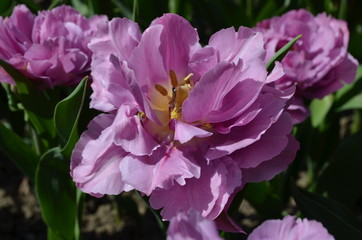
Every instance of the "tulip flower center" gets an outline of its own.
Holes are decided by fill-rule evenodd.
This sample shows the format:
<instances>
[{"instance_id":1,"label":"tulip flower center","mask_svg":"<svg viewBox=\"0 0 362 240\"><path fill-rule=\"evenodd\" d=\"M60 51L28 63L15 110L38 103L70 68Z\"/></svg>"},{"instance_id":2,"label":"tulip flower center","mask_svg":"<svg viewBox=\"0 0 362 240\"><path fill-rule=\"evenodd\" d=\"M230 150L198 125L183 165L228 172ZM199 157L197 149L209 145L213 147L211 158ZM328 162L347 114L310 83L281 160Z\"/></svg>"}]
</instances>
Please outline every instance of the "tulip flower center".
<instances>
[{"instance_id":1,"label":"tulip flower center","mask_svg":"<svg viewBox=\"0 0 362 240\"><path fill-rule=\"evenodd\" d=\"M157 84L155 85L155 89L163 96L167 97L168 101L169 109L168 107L169 117L171 119L177 119L181 120L182 118L182 105L185 99L187 98L192 87L190 83L190 77L194 74L190 74L186 77L179 83L179 82L174 71L170 69L169 74L171 85L170 93L166 88L161 85Z\"/></svg>"}]
</instances>

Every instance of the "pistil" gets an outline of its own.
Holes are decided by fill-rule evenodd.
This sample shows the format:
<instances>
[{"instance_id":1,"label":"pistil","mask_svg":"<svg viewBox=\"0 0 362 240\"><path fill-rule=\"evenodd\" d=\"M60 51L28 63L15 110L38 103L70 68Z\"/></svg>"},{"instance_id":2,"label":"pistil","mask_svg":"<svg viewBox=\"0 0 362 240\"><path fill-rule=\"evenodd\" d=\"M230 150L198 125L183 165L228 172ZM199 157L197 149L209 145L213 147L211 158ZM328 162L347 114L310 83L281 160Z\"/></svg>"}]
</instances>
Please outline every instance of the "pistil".
<instances>
[{"instance_id":1,"label":"pistil","mask_svg":"<svg viewBox=\"0 0 362 240\"><path fill-rule=\"evenodd\" d=\"M169 107L168 112L169 110L169 118L172 119L181 119L182 109L182 105L184 101L188 96L189 93L191 89L190 79L193 74L191 73L185 77L181 83L179 84L177 77L174 71L170 69L169 73L169 77L171 84L172 87L171 96L169 95L169 91L164 87L158 84L155 85L155 89L163 96L167 96L169 100L168 101Z\"/></svg>"}]
</instances>

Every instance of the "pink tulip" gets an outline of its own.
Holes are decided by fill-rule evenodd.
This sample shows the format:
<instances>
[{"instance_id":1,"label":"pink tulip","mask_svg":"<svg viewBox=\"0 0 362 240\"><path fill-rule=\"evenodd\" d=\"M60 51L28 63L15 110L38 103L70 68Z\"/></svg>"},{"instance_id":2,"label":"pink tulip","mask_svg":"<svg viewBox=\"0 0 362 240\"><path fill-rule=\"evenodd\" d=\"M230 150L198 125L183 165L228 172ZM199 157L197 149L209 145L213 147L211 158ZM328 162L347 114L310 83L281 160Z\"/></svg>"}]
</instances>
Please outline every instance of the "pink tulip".
<instances>
[{"instance_id":1,"label":"pink tulip","mask_svg":"<svg viewBox=\"0 0 362 240\"><path fill-rule=\"evenodd\" d=\"M256 25L255 30L263 33L268 60L283 46L298 35L302 33L302 36L284 58L281 63L286 74L282 78L275 82L275 87L279 89L285 89L296 84L295 100L291 105L289 109L295 123L300 123L309 115L309 111L303 102L304 99L310 99L321 98L340 89L346 83L351 83L355 78L358 62L347 51L349 39L349 34L347 23L322 13L314 17L311 13L303 9L290 11L282 16L263 21Z\"/></svg>"},{"instance_id":2,"label":"pink tulip","mask_svg":"<svg viewBox=\"0 0 362 240\"><path fill-rule=\"evenodd\" d=\"M289 114L284 111L294 91L294 87L282 91L268 86L284 74L279 63L269 76L264 65L265 52L261 34L243 27L236 32L232 28L221 30L212 36L207 47L201 47L197 32L186 20L175 14L166 14L154 21L142 34L137 24L127 19L115 19L99 27L100 35L92 40L88 47L93 51L92 67L93 89L91 107L104 112L89 123L88 129L81 137L72 155L71 172L73 179L81 190L92 195L116 194L134 189L150 196L151 207L158 209L163 207L161 214L167 221L180 212L187 212L192 207L208 220L221 219L218 223L224 223L229 218L224 214L233 194L240 190L248 182L257 182L270 179L285 169L293 159L299 146L291 134L292 124Z\"/></svg>"},{"instance_id":3,"label":"pink tulip","mask_svg":"<svg viewBox=\"0 0 362 240\"><path fill-rule=\"evenodd\" d=\"M8 62L33 80L35 84L38 88L52 88L57 85L67 85L76 84L90 72L91 52L87 46L91 37L96 35L96 26L101 22L106 20L106 16L96 16L90 19L84 17L74 9L68 6L61 6L48 11L40 11L37 16L33 15L24 5L19 5L14 8L12 15L8 18L4 19L0 17L0 58ZM0 67L0 81L14 84L12 78Z\"/></svg>"}]
</instances>

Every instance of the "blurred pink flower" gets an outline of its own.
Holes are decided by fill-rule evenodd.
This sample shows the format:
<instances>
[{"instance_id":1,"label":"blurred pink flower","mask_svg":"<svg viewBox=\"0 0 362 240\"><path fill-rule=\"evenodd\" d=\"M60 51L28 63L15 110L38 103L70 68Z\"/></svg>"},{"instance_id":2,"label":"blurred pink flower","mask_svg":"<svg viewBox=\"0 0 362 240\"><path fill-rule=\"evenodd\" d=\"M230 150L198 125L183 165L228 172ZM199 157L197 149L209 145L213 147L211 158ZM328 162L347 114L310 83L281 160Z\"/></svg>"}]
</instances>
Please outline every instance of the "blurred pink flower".
<instances>
[{"instance_id":1,"label":"blurred pink flower","mask_svg":"<svg viewBox=\"0 0 362 240\"><path fill-rule=\"evenodd\" d=\"M321 223L314 220L302 219L297 219L293 216L286 216L281 220L268 220L264 222L259 226L248 236L247 240L334 240L334 237L328 233Z\"/></svg>"},{"instance_id":2,"label":"blurred pink flower","mask_svg":"<svg viewBox=\"0 0 362 240\"><path fill-rule=\"evenodd\" d=\"M90 19L84 17L74 9L68 6L61 6L48 11L40 11L37 16L33 15L25 5L19 5L14 8L12 15L8 18L4 19L0 17L0 58L8 62L28 76L31 77L39 88L52 88L57 85L64 85L75 84L88 74L90 70L91 52L87 46L92 36L95 36L98 23L108 20L105 16L96 16ZM0 72L0 81L13 84L14 83L10 76L1 67Z\"/></svg>"},{"instance_id":3,"label":"blurred pink flower","mask_svg":"<svg viewBox=\"0 0 362 240\"><path fill-rule=\"evenodd\" d=\"M281 62L284 68L285 74L280 80L276 81L275 86L280 89L284 89L296 84L295 102L291 105L289 109L295 123L300 123L310 114L303 102L304 98L312 99L317 98L322 98L327 95L336 91L343 86L343 83L350 83L354 80L358 63L347 51L349 39L349 33L347 25L345 21L339 20L322 13L315 17L310 13L303 9L299 10L293 10L280 17L275 17L271 19L262 21L256 26L255 30L263 33L267 52L266 60L268 60L283 46L298 35L302 33L302 36L284 58Z\"/></svg>"},{"instance_id":4,"label":"blurred pink flower","mask_svg":"<svg viewBox=\"0 0 362 240\"><path fill-rule=\"evenodd\" d=\"M170 220L170 224L168 228L167 236L167 240L223 240L220 237L215 223L204 218L195 210L191 209L188 213L180 212Z\"/></svg>"},{"instance_id":5,"label":"blurred pink flower","mask_svg":"<svg viewBox=\"0 0 362 240\"><path fill-rule=\"evenodd\" d=\"M73 179L81 190L92 195L114 194L135 189L150 196L151 206L156 209L163 208L161 214L167 221L181 211L186 212L192 208L209 220L219 219L218 224L226 229L228 218L224 212L231 200L230 196L239 190L248 182L257 182L270 179L285 169L293 159L299 146L296 140L290 135L292 124L289 115L284 110L294 91L294 87L282 91L266 85L279 79L284 73L279 63L268 77L264 62L265 53L261 34L241 26L237 32L232 28L224 29L214 34L205 48L200 47L197 31L184 19L172 13L156 18L142 35L137 24L127 19L114 19L100 27L100 36L92 40L89 46L93 53L92 65L93 89L91 107L107 113L99 115L91 122L74 149L71 162L71 172Z\"/></svg>"}]
</instances>

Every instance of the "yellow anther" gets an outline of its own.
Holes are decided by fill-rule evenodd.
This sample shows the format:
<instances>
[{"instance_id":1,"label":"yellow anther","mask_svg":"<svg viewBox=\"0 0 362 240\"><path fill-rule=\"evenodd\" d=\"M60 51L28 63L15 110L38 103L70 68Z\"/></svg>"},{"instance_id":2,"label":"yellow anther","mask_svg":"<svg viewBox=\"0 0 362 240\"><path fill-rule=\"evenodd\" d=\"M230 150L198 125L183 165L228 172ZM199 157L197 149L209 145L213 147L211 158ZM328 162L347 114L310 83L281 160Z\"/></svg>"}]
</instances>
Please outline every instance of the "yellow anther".
<instances>
[{"instance_id":1,"label":"yellow anther","mask_svg":"<svg viewBox=\"0 0 362 240\"><path fill-rule=\"evenodd\" d=\"M181 118L182 110L181 112L182 107L174 107L170 113L170 119L177 119Z\"/></svg>"},{"instance_id":2,"label":"yellow anther","mask_svg":"<svg viewBox=\"0 0 362 240\"><path fill-rule=\"evenodd\" d=\"M166 96L168 95L168 91L162 86L158 84L157 85L156 83L155 88L161 95Z\"/></svg>"},{"instance_id":3,"label":"yellow anther","mask_svg":"<svg viewBox=\"0 0 362 240\"><path fill-rule=\"evenodd\" d=\"M138 113L137 111L137 115L141 120L145 118L146 118L146 114L144 112L140 111Z\"/></svg>"},{"instance_id":4,"label":"yellow anther","mask_svg":"<svg viewBox=\"0 0 362 240\"><path fill-rule=\"evenodd\" d=\"M203 123L201 126L203 129L208 130L212 129L213 127L214 126L210 123Z\"/></svg>"},{"instance_id":5,"label":"yellow anther","mask_svg":"<svg viewBox=\"0 0 362 240\"><path fill-rule=\"evenodd\" d=\"M185 84L190 84L190 78L194 75L191 73L189 74L185 77L183 81L184 81Z\"/></svg>"},{"instance_id":6,"label":"yellow anther","mask_svg":"<svg viewBox=\"0 0 362 240\"><path fill-rule=\"evenodd\" d=\"M170 70L169 73L169 75L172 87L176 88L178 86L178 82L175 72L172 70Z\"/></svg>"}]
</instances>

